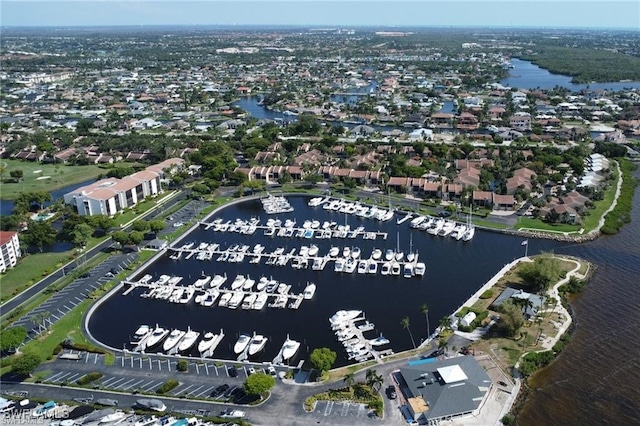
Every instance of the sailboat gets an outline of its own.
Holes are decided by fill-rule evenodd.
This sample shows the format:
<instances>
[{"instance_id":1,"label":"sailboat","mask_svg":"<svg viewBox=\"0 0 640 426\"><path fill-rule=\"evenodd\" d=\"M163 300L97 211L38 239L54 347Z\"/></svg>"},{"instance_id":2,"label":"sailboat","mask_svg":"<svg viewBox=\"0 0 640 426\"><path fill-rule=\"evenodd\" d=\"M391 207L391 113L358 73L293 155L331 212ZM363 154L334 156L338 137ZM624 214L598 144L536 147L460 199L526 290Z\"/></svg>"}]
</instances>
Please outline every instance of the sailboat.
<instances>
[{"instance_id":1,"label":"sailboat","mask_svg":"<svg viewBox=\"0 0 640 426\"><path fill-rule=\"evenodd\" d=\"M466 242L467 241L469 241L474 237L475 233L475 226L472 224L471 219L472 210L472 206L471 204L469 214L467 220L466 230L462 236L462 240Z\"/></svg>"},{"instance_id":2,"label":"sailboat","mask_svg":"<svg viewBox=\"0 0 640 426\"><path fill-rule=\"evenodd\" d=\"M412 234L410 234L410 249L408 254L407 252L406 258L408 262L414 262L416 256L414 252L413 253L412 242Z\"/></svg>"}]
</instances>

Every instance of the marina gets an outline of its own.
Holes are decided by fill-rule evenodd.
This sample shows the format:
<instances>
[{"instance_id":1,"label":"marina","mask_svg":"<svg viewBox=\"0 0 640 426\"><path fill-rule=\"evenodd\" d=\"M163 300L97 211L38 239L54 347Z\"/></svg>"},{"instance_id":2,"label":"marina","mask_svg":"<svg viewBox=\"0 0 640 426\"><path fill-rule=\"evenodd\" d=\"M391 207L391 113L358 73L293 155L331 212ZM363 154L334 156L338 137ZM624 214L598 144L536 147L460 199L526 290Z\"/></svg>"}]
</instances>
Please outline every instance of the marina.
<instances>
[{"instance_id":1,"label":"marina","mask_svg":"<svg viewBox=\"0 0 640 426\"><path fill-rule=\"evenodd\" d=\"M371 239L300 239L265 235L257 229L253 234L237 232L213 233L203 223L174 243L173 247L184 252L178 260L170 258L177 250L170 248L144 270L129 278L120 291L103 302L90 318L88 326L95 338L114 348L136 348L131 343L136 330L132 325L146 324L153 328L159 323L161 341L174 329L200 332L199 340L181 356L200 357L199 345L207 333L217 334L222 327L225 334L209 358L237 360L233 347L240 334L254 331L268 338L268 344L252 359L258 362L270 362L275 359L288 335L300 343L295 355L287 363L292 366L309 359L310 352L319 347L328 347L339 353L336 366L352 363L342 345L322 318L330 317L343 306L358 306L366 312L386 312L384 316L375 319L376 329L365 335L369 341L382 335L391 341L388 347L396 352L412 347L407 331L400 326L400 320L408 315L415 338L426 335L424 316L419 309L421 303L429 303L433 328L435 320L451 313L493 273L516 255L521 255L520 238L478 231L470 242L464 243L453 238L437 238L413 227L416 215L399 225L396 220L380 221L347 213L347 222L353 230L363 225L368 232L385 233L396 237ZM304 229L305 221L321 230L324 222L345 224L345 213L326 209L333 197L322 197L324 203L310 208L308 196L290 196L289 201L295 212L273 215L268 219L281 220L281 228L292 227ZM254 199L223 208L201 222L220 224L244 224L247 233L264 212L260 200ZM349 263L353 272L335 272L335 266ZM233 257L233 252L242 262L216 261L219 256ZM404 278L406 262L412 264L414 276ZM246 279L234 291L230 287L240 274ZM544 250L547 242L537 242L529 250ZM176 302L167 302L176 290L183 292ZM139 347L139 351L159 352L157 345L153 348ZM211 253L211 260L198 260L198 255L207 258L201 253ZM237 293L234 310L227 305ZM193 295L184 295L186 287L193 288ZM157 293L167 298L154 298ZM396 259L402 251L402 260ZM549 248L559 245L548 243Z\"/></svg>"}]
</instances>

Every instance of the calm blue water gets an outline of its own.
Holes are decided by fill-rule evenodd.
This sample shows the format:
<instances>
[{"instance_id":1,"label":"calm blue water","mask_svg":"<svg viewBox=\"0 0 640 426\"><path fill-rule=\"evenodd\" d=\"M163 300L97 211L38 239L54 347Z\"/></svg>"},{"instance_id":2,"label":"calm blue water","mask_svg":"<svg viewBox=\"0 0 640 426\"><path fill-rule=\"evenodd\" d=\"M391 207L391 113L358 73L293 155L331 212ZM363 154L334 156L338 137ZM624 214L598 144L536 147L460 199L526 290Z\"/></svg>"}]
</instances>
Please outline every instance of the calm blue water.
<instances>
[{"instance_id":1,"label":"calm blue water","mask_svg":"<svg viewBox=\"0 0 640 426\"><path fill-rule=\"evenodd\" d=\"M628 88L640 88L640 81L628 82L595 83L585 84L575 84L571 82L572 77L559 74L554 74L528 61L513 58L511 62L514 68L510 70L510 76L500 81L501 85L526 89L533 89L537 88L544 89L551 89L556 86L560 86L565 87L573 91L577 91L589 88L593 90L598 89L621 90Z\"/></svg>"},{"instance_id":2,"label":"calm blue water","mask_svg":"<svg viewBox=\"0 0 640 426\"><path fill-rule=\"evenodd\" d=\"M57 190L51 191L51 193L53 200L52 202L46 203L43 205L46 207L56 200L63 197L67 193L73 190L89 184L94 182L97 181L94 179L67 186ZM14 204L12 200L8 200L0 199L0 215L7 216L11 214L13 209Z\"/></svg>"},{"instance_id":3,"label":"calm blue water","mask_svg":"<svg viewBox=\"0 0 640 426\"><path fill-rule=\"evenodd\" d=\"M339 365L345 364L344 352L329 326L328 318L340 309L363 309L368 319L376 324L376 331L368 333L371 339L381 333L391 340L391 347L396 351L411 348L410 336L401 326L402 317L409 316L412 333L418 344L427 334L425 319L419 308L424 303L428 303L431 330L435 329L440 318L450 314L501 268L515 258L523 255L522 239L500 234L480 231L470 243L435 237L419 231L413 231L413 247L427 266L427 274L422 278L408 279L397 277L334 273L332 262L323 271L295 270L289 266L278 267L262 265L203 262L194 259L174 261L165 256L146 271L156 277L162 274L185 276L184 284L190 284L204 272L209 275L226 273L229 278L227 287L238 273L248 274L256 280L263 275L293 285L292 292L300 293L308 281L317 283L318 288L313 300L303 302L299 310L236 311L218 307L205 308L191 303L185 306L137 297L143 289L137 289L127 296L115 295L92 316L89 326L95 338L119 349L140 324L160 324L165 327L185 329L189 326L198 331L206 331L224 329L227 336L215 353L215 357L228 358L239 333L256 331L269 337L270 341L259 361L272 360L287 335L304 343L297 359L308 359L308 352L318 347L331 347L339 353ZM270 252L280 245L289 249L313 242L319 246L321 255L327 253L331 245L358 245L367 258L375 246L383 249L396 247L398 230L401 249L409 251L411 231L407 223L396 225L395 219L387 223L348 216L347 220L352 227L362 225L368 230L379 230L390 233L388 239L374 241L358 239L311 240L264 237L259 231L253 236L197 230L186 238L190 241L218 242L224 247L232 244L265 245ZM345 215L307 207L305 196L289 198L295 208L293 213L278 215L279 219L296 218L299 224L308 219L329 220L344 223ZM226 208L217 216L226 219L261 217L264 223L267 218L257 200ZM549 241L530 240L529 253L548 251L563 245Z\"/></svg>"}]
</instances>

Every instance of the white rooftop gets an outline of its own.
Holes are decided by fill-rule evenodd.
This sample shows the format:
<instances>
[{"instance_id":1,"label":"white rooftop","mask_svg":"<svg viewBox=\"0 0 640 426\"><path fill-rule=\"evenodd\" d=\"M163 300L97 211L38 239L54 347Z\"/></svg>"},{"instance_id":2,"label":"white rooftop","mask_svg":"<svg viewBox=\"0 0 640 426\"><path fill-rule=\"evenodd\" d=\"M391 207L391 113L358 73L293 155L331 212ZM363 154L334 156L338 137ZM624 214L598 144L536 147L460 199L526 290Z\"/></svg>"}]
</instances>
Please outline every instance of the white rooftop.
<instances>
[{"instance_id":1,"label":"white rooftop","mask_svg":"<svg viewBox=\"0 0 640 426\"><path fill-rule=\"evenodd\" d=\"M439 368L437 370L440 375L445 383L452 383L467 380L468 378L462 369L459 365L453 365L445 367Z\"/></svg>"}]
</instances>

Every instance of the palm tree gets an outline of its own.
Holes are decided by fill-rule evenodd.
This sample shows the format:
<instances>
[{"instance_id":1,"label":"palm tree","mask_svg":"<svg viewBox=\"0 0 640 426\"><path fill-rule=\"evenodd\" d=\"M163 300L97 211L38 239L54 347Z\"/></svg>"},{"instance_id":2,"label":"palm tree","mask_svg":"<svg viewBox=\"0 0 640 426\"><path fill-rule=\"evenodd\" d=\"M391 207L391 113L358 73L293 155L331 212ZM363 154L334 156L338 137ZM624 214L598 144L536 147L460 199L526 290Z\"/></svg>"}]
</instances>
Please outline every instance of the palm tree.
<instances>
[{"instance_id":1,"label":"palm tree","mask_svg":"<svg viewBox=\"0 0 640 426\"><path fill-rule=\"evenodd\" d=\"M401 326L408 331L413 345L414 349L416 348L415 342L410 329L410 321L408 317L404 317L401 321Z\"/></svg>"},{"instance_id":2,"label":"palm tree","mask_svg":"<svg viewBox=\"0 0 640 426\"><path fill-rule=\"evenodd\" d=\"M376 386L378 385L378 386L382 384L384 380L382 375L378 375L376 371L377 370L368 369L366 372L366 381L367 385L371 387L372 389L376 390Z\"/></svg>"},{"instance_id":3,"label":"palm tree","mask_svg":"<svg viewBox=\"0 0 640 426\"><path fill-rule=\"evenodd\" d=\"M446 353L448 349L448 340L441 338L440 338L438 342L438 348L439 350L443 350L443 353Z\"/></svg>"},{"instance_id":4,"label":"palm tree","mask_svg":"<svg viewBox=\"0 0 640 426\"><path fill-rule=\"evenodd\" d=\"M450 328L451 326L451 321L450 317L446 316L445 316L439 321L440 332L445 331L445 330Z\"/></svg>"},{"instance_id":5,"label":"palm tree","mask_svg":"<svg viewBox=\"0 0 640 426\"><path fill-rule=\"evenodd\" d=\"M427 332L426 334L427 338L430 336L430 331L429 318L428 314L429 310L428 305L425 303L424 302L421 306L421 312L426 315L425 316L426 320Z\"/></svg>"},{"instance_id":6,"label":"palm tree","mask_svg":"<svg viewBox=\"0 0 640 426\"><path fill-rule=\"evenodd\" d=\"M353 373L347 373L343 378L343 380L347 385L350 389L352 387L355 382L355 378Z\"/></svg>"}]
</instances>

